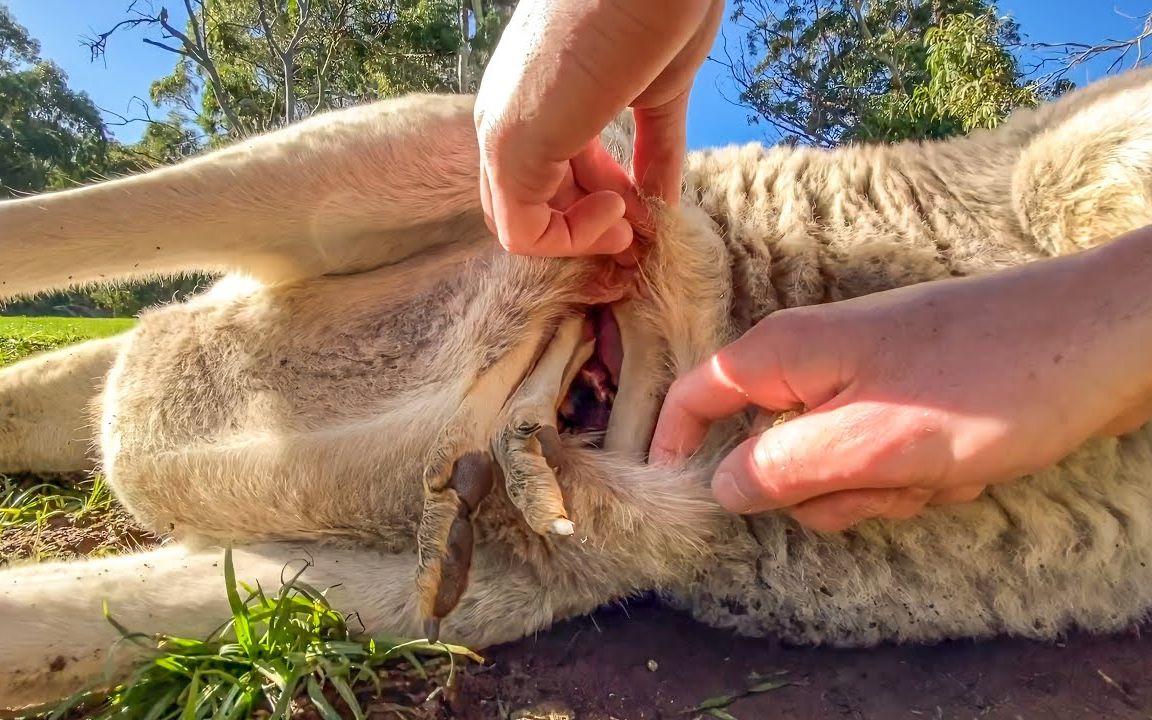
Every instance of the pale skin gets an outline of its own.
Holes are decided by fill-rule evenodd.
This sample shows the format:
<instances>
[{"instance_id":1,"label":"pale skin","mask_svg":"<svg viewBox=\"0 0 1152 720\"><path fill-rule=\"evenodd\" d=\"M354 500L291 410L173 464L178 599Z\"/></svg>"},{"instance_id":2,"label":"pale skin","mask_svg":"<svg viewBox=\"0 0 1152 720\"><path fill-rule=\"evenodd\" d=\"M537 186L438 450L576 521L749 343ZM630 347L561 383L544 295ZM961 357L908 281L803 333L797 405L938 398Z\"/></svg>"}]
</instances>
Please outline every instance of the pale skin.
<instances>
[{"instance_id":1,"label":"pale skin","mask_svg":"<svg viewBox=\"0 0 1152 720\"><path fill-rule=\"evenodd\" d=\"M673 384L661 413L651 448L653 462L673 462L697 449L710 423L752 405L772 411L804 409L808 412L747 440L724 459L713 478L713 491L725 508L744 513L783 508L808 527L835 532L871 517L910 518L929 504L972 501L989 485L1013 479L1056 462L1092 436L1123 434L1146 422L1152 410L1152 244L1152 226L1093 250L983 277L927 283L847 301L778 312Z\"/></svg>"},{"instance_id":2,"label":"pale skin","mask_svg":"<svg viewBox=\"0 0 1152 720\"><path fill-rule=\"evenodd\" d=\"M849 301L777 312L671 385L651 446L652 463L677 463L698 449L710 424L751 406L769 411L804 410L803 415L750 438L725 457L712 481L719 503L739 514L782 509L810 528L835 532L869 518L909 519L929 505L971 501L993 483L1008 481L1057 461L1091 436L1121 434L1152 417L1152 237L1151 226L1089 251L987 276L918 285ZM477 101L476 117L481 149L481 193L490 224L507 250L522 254L562 256L607 254L630 258L635 233L645 234L641 193L678 203L680 162L685 150L687 100L694 76L715 37L723 3L561 0L557 2L522 2L486 74ZM632 173L613 163L595 137L619 111L632 106L638 126Z\"/></svg>"},{"instance_id":3,"label":"pale skin","mask_svg":"<svg viewBox=\"0 0 1152 720\"><path fill-rule=\"evenodd\" d=\"M597 254L628 255L636 230L645 233L646 211L640 196L654 196L672 205L679 202L681 167L685 148L688 98L695 75L712 45L723 13L722 0L669 0L656 3L631 0L528 0L519 4L488 66L477 95L475 117L481 154L480 187L485 214L504 248L518 254L564 257ZM631 107L637 125L633 167L626 173L599 144L598 135L620 111Z\"/></svg>"}]
</instances>

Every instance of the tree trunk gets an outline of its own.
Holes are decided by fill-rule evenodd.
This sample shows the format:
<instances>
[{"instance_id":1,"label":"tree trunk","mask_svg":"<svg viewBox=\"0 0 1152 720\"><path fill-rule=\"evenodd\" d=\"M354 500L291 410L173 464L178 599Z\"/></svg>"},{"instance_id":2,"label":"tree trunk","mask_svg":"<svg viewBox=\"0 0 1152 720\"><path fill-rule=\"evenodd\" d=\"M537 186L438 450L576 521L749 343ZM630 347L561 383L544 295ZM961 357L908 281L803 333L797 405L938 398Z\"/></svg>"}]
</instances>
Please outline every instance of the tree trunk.
<instances>
[{"instance_id":1,"label":"tree trunk","mask_svg":"<svg viewBox=\"0 0 1152 720\"><path fill-rule=\"evenodd\" d=\"M469 28L469 15L468 0L461 0L459 7L459 26L461 42L457 53L458 67L458 92L465 93L470 92L471 84L471 52Z\"/></svg>"},{"instance_id":2,"label":"tree trunk","mask_svg":"<svg viewBox=\"0 0 1152 720\"><path fill-rule=\"evenodd\" d=\"M285 100L284 117L286 126L291 124L296 120L294 90L295 58L294 52L291 51L284 54L282 59L284 71L284 84Z\"/></svg>"}]
</instances>

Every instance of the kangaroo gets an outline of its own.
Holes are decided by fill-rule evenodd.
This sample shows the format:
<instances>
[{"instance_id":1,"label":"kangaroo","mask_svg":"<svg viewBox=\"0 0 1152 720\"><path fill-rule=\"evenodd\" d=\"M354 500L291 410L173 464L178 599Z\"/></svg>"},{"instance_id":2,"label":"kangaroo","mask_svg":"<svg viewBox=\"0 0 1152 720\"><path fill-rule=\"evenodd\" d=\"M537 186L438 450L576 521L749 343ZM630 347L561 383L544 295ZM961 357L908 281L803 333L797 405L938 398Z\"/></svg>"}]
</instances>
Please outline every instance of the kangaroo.
<instances>
[{"instance_id":1,"label":"kangaroo","mask_svg":"<svg viewBox=\"0 0 1152 720\"><path fill-rule=\"evenodd\" d=\"M652 591L705 623L749 635L842 646L1011 635L1051 639L1073 627L1106 633L1143 618L1152 602L1152 431L1090 442L1047 470L989 490L970 504L933 507L911 521L868 521L842 533L812 533L779 512L742 517L721 510L708 484L717 461L765 420L751 411L714 426L704 448L679 467L648 465L645 455L669 383L770 313L927 281L980 274L1090 248L1152 222L1152 72L1142 69L1099 81L1039 107L1018 111L997 128L946 141L818 149L743 145L689 152L680 207L653 206L658 225L632 274L603 258L554 259L513 256L500 249L481 215L471 97L417 94L329 113L145 174L0 203L0 299L77 285L198 271L225 276L203 295L148 310L129 333L36 356L0 372L0 471L99 470L136 521L171 540L158 549L111 558L15 565L0 572L0 708L26 708L56 701L86 684L115 681L142 650L108 652L118 635L102 616L102 602L133 631L206 635L227 616L220 547L233 544L237 576L276 589L285 564L310 557L304 580L325 588L337 609L358 613L369 634L437 637L479 648L513 640L634 593ZM632 129L625 116L602 135L617 159L628 163Z\"/></svg>"}]
</instances>

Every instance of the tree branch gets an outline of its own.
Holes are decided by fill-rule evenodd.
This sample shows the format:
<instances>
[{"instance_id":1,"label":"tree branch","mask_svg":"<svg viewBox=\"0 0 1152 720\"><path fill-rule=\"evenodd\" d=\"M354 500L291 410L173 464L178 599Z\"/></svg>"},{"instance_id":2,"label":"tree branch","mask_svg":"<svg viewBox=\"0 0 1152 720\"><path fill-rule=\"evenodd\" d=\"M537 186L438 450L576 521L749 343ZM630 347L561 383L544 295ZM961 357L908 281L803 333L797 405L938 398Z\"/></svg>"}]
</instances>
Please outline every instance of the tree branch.
<instances>
[{"instance_id":1,"label":"tree branch","mask_svg":"<svg viewBox=\"0 0 1152 720\"><path fill-rule=\"evenodd\" d=\"M257 17L263 31L264 39L272 53L279 58L283 57L283 53L275 39L272 27L268 19L268 14L265 0L257 0L258 13Z\"/></svg>"},{"instance_id":2,"label":"tree branch","mask_svg":"<svg viewBox=\"0 0 1152 720\"><path fill-rule=\"evenodd\" d=\"M1137 67L1147 59L1151 53L1145 51L1144 47L1145 41L1152 38L1152 11L1142 17L1130 18L1142 21L1142 28L1134 37L1124 40L1108 39L1102 43L1092 44L1077 42L1049 43L1043 42L1025 43L1021 47L1041 51L1048 50L1055 51L1056 57L1041 58L1037 65L1037 69L1054 62L1058 62L1060 67L1037 80L1039 84L1046 85L1059 81L1075 68L1100 57L1115 53L1117 54L1108 67L1107 72L1111 73L1124 69L1126 59L1131 55L1135 55L1130 67Z\"/></svg>"},{"instance_id":3,"label":"tree branch","mask_svg":"<svg viewBox=\"0 0 1152 720\"><path fill-rule=\"evenodd\" d=\"M157 13L150 15L137 10L135 0L129 5L128 12L137 13L138 17L130 18L119 22L108 31L86 41L94 59L106 53L108 39L120 29L144 26L159 26L162 31L162 37L176 39L181 43L179 48L148 38L141 39L145 43L192 60L208 75L208 86L229 123L232 132L239 136L248 134L247 128L234 109L206 44L203 17L197 15L193 0L183 0L184 6L189 15L189 21L194 39L170 24L168 10L162 6ZM198 0L194 3L203 12L203 3Z\"/></svg>"},{"instance_id":4,"label":"tree branch","mask_svg":"<svg viewBox=\"0 0 1152 720\"><path fill-rule=\"evenodd\" d=\"M854 16L864 41L864 46L868 54L888 67L891 74L891 80L894 88L902 93L906 92L901 73L893 57L875 47L875 39L869 28L865 19L861 0L851 0L849 11Z\"/></svg>"},{"instance_id":5,"label":"tree branch","mask_svg":"<svg viewBox=\"0 0 1152 720\"><path fill-rule=\"evenodd\" d=\"M305 29L311 18L312 5L311 0L298 0L299 15L296 29L285 50L285 54L293 53L296 49L303 36Z\"/></svg>"},{"instance_id":6,"label":"tree branch","mask_svg":"<svg viewBox=\"0 0 1152 720\"><path fill-rule=\"evenodd\" d=\"M174 48L157 41L147 38L143 38L141 42L171 52L178 55L198 61L198 59L188 53L184 50L179 48Z\"/></svg>"},{"instance_id":7,"label":"tree branch","mask_svg":"<svg viewBox=\"0 0 1152 720\"><path fill-rule=\"evenodd\" d=\"M134 28L143 24L154 24L154 18L146 17L141 17L124 20L117 23L110 29L106 32L97 34L94 38L82 37L82 42L89 47L91 55L91 60L94 61L99 57L103 56L107 48L108 41L111 36L122 28Z\"/></svg>"},{"instance_id":8,"label":"tree branch","mask_svg":"<svg viewBox=\"0 0 1152 720\"><path fill-rule=\"evenodd\" d=\"M100 106L96 106L100 112L114 117L117 121L106 121L107 125L119 127L127 126L134 123L145 123L151 125L157 125L169 127L183 132L186 128L171 122L162 120L158 120L151 118L148 106L143 100L137 96L133 96L129 102L129 107L133 101L137 101L141 106L144 113L144 117L128 117L124 115Z\"/></svg>"}]
</instances>

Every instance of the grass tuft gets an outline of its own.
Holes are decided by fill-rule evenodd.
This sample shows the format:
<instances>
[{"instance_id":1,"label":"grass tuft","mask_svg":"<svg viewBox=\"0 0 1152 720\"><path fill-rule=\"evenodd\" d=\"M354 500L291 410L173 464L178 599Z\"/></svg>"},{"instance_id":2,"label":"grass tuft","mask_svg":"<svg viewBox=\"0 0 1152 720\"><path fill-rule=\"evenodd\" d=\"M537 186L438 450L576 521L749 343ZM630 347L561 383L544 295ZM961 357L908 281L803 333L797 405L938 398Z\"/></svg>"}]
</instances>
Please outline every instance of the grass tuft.
<instances>
[{"instance_id":1,"label":"grass tuft","mask_svg":"<svg viewBox=\"0 0 1152 720\"><path fill-rule=\"evenodd\" d=\"M102 476L96 475L91 481L74 488L68 488L49 482L42 482L28 487L0 474L0 534L9 529L28 526L36 527L37 532L42 531L48 521L55 517L70 516L78 519L90 514L104 512L112 506L113 498Z\"/></svg>"},{"instance_id":2,"label":"grass tuft","mask_svg":"<svg viewBox=\"0 0 1152 720\"><path fill-rule=\"evenodd\" d=\"M105 605L105 616L126 641L157 651L152 658L140 665L123 684L83 715L94 720L237 720L250 717L290 718L306 698L324 720L364 719L367 715L355 688L370 684L379 697L390 672L415 672L426 679L430 665L448 664L447 687L453 683L457 655L480 663L484 660L466 648L420 640L358 639L349 628L349 619L331 607L322 593L299 579L311 563L307 563L270 598L261 587L237 583L230 548L224 555L225 582L232 618L203 640L134 633L115 620ZM91 695L79 693L55 710L48 720L58 720L93 699Z\"/></svg>"}]
</instances>

